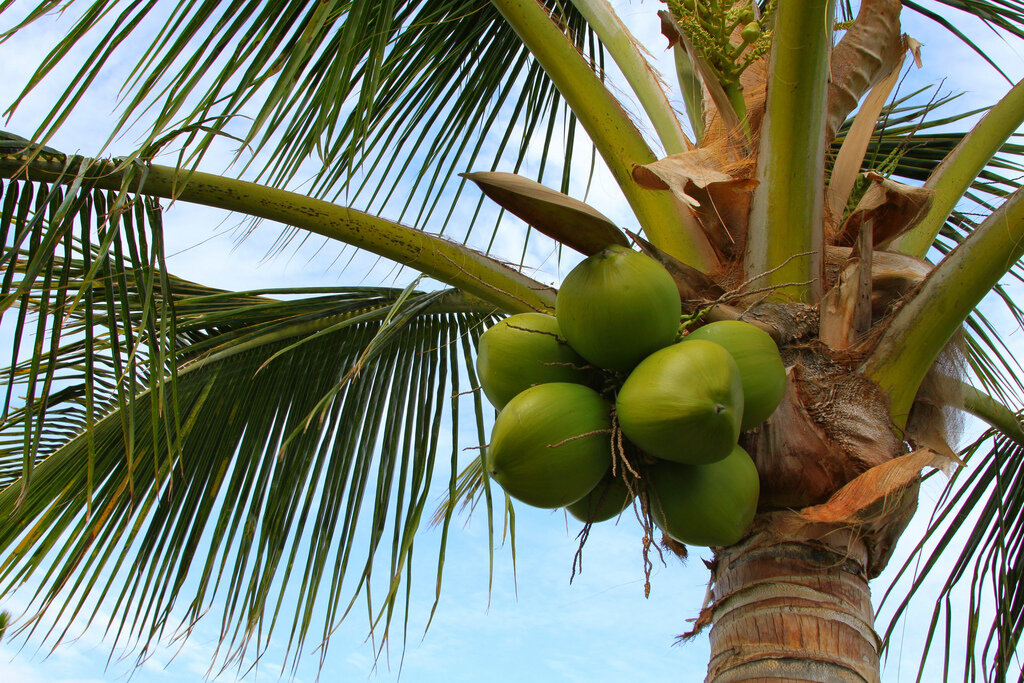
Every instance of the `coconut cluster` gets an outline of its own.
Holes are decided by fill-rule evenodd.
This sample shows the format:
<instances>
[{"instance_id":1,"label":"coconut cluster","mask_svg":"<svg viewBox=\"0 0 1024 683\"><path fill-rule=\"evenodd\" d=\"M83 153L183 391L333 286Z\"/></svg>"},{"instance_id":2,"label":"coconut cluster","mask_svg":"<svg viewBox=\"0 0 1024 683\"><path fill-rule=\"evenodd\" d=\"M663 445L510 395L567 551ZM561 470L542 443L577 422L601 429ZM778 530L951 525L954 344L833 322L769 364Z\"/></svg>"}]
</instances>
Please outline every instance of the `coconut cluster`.
<instances>
[{"instance_id":1,"label":"coconut cluster","mask_svg":"<svg viewBox=\"0 0 1024 683\"><path fill-rule=\"evenodd\" d=\"M641 507L664 532L681 543L710 546L729 545L739 540L755 516L760 483L753 461L738 444L739 433L757 426L771 415L781 400L786 382L786 372L774 340L760 328L738 320L707 323L680 339L681 300L672 276L653 259L624 247L611 246L584 260L567 276L556 298L556 316L534 313L514 315L493 326L481 336L477 367L484 394L499 411L487 451L487 470L511 497L542 509L564 507L581 521L592 523L616 517L640 495Z\"/></svg>"}]
</instances>

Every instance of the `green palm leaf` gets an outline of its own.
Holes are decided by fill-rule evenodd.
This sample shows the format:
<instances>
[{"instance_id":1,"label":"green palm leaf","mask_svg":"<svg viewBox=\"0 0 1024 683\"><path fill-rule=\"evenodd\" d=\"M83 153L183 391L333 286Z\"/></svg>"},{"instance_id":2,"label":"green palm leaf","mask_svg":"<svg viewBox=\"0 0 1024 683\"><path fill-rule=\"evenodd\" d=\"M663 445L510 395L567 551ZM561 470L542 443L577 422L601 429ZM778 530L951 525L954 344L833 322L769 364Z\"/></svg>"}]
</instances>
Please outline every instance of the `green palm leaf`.
<instances>
[{"instance_id":1,"label":"green palm leaf","mask_svg":"<svg viewBox=\"0 0 1024 683\"><path fill-rule=\"evenodd\" d=\"M978 18L991 28L1000 30L1019 37L1024 37L1024 4L1018 0L937 0L940 4ZM997 63L976 43L959 29L954 15L944 14L913 0L903 0L902 5L936 22L970 47L1005 77L1005 74Z\"/></svg>"},{"instance_id":2,"label":"green palm leaf","mask_svg":"<svg viewBox=\"0 0 1024 683\"><path fill-rule=\"evenodd\" d=\"M463 457L457 415L467 406L479 416L484 410L471 372L477 339L493 312L449 289L430 293L374 287L225 292L175 278L163 270L158 206L140 201L114 225L104 220L117 196L84 188L68 194L31 183L6 183L0 202L8 244L24 244L6 253L3 294L36 345L3 371L8 398L0 429L0 541L9 551L0 565L3 592L32 580L35 604L49 616L28 622L60 643L64 618L97 619L96 596L114 606L106 626L117 642L145 649L163 636L189 630L215 596L226 604L220 656L227 663L263 647L280 620L287 622L289 654L297 658L311 636L324 641L361 594L369 601L372 577L383 575L390 589L371 600L371 629L386 637L412 569L413 538L425 515L432 514L433 475L447 465L455 476ZM450 462L439 463L438 441L449 422L452 426ZM283 599L288 584L300 585L297 601ZM445 536L438 551L438 581L443 570Z\"/></svg>"},{"instance_id":3,"label":"green palm leaf","mask_svg":"<svg viewBox=\"0 0 1024 683\"><path fill-rule=\"evenodd\" d=\"M942 160L962 141L968 130L955 130L984 110L945 112L960 96L956 94L938 95L925 88L896 98L882 111L862 166L862 172L872 171L911 184L923 184ZM987 215L1009 194L1021 187L1021 179L1024 175L1024 144L1006 142L971 184L971 191L949 218L933 247L939 255L946 255L969 235L977 224L970 215L975 206L982 215ZM1024 385L1020 380L1022 368L1005 341L981 311L974 311L965 323L963 349L967 366L984 389L1008 401L1019 401L1024 394ZM1021 311L1000 285L993 290L1018 324L1022 320ZM837 152L851 123L851 118L842 126L832 147L833 155ZM1024 276L1019 262L1009 272L1018 279Z\"/></svg>"},{"instance_id":4,"label":"green palm leaf","mask_svg":"<svg viewBox=\"0 0 1024 683\"><path fill-rule=\"evenodd\" d=\"M48 411L55 408L58 428L68 428L68 420L79 419L84 427L89 456L85 467L88 483L92 485L92 433L90 425L107 392L122 393L125 386L148 380L151 392L174 391L174 367L165 365L174 337L172 303L165 299L151 304L156 288L165 287L159 216L154 204L146 200L128 201L126 193L103 193L89 188L88 165L83 165L69 187L9 181L1 187L0 227L6 248L0 268L0 316L13 311L17 316L9 368L4 374L6 385L3 415L21 414L21 490L23 496L30 482L33 465L39 458L46 433ZM133 292L148 303L139 310L136 321L128 321L111 296L97 297L96 280L108 284L108 291ZM59 385L61 392L73 392L81 402L83 414L67 414L64 406L54 402L51 394ZM75 390L65 386L69 372L82 372L80 384ZM33 345L24 362L19 362L23 336L28 335ZM104 360L103 349L112 343L115 350ZM67 340L74 355L61 356ZM84 326L65 323L83 317ZM134 355L138 361L127 365L125 358ZM133 460L131 444L127 444L127 458ZM124 264L111 271L111 260ZM164 418L175 420L173 411ZM67 266L77 263L78 272Z\"/></svg>"},{"instance_id":5,"label":"green palm leaf","mask_svg":"<svg viewBox=\"0 0 1024 683\"><path fill-rule=\"evenodd\" d=\"M228 318L215 306L208 316L217 322L205 328L201 320L181 323L181 336L200 339L181 348L174 400L182 409L176 422L159 418L171 412L172 398L138 383L132 403L113 407L95 425L42 456L25 497L16 479L0 493L0 542L13 550L0 567L5 590L32 577L39 585L34 600L57 618L84 616L86 595L111 599L113 606L109 627L119 641L148 645L175 629L167 620L175 606L183 612L186 631L215 596L226 602L221 656L228 660L265 645L280 619L287 620L288 652L297 656L311 633L324 640L362 592L368 590L375 565L393 587L373 607L376 631L384 636L403 594L399 589L412 562L413 537L428 507L443 413L459 410L462 381L458 368L472 361L472 346L488 314L445 312L446 293L408 293L403 307L394 310L400 291L359 292L320 297L315 307L307 301L280 302L270 317L266 300L237 304ZM15 411L0 432L19 432L29 415ZM256 333L261 342L231 353L216 352ZM297 603L282 602L288 582L301 583ZM457 472L460 439L455 430L450 468ZM75 396L53 402L81 413ZM181 591L188 577L200 580L194 593ZM15 458L20 446L16 439L0 460ZM134 442L134 462L125 457L127 442ZM301 353L286 351L302 339ZM199 308L185 296L182 308ZM310 331L310 323L329 333Z\"/></svg>"},{"instance_id":6,"label":"green palm leaf","mask_svg":"<svg viewBox=\"0 0 1024 683\"><path fill-rule=\"evenodd\" d=\"M55 132L110 60L130 49L141 56L124 82L125 100L111 139L143 113L148 127L139 155L145 159L171 143L183 146L182 164L196 164L223 134L240 139L259 180L282 187L302 174L303 180L312 175L310 194L323 197L348 196L346 202L380 214L385 208L399 220L423 226L435 214L449 217L463 187L457 172L493 168L507 155L518 171L531 144L551 145L559 128L568 125L563 166L555 171L560 189L568 189L574 142L574 121L545 74L491 4L477 0L448 0L430 3L365 0L266 3L249 1L177 3L149 46L140 50L133 34L167 6L150 3L120 9L110 0L85 3L78 23L53 50L11 107L15 109L29 92L51 78L50 73L77 44L99 32L97 18L117 15L112 27L98 39L103 47L88 55L56 106L41 121L33 139L45 141ZM574 43L600 66L600 51L578 13L569 4L553 2L552 6ZM7 33L11 34L59 5L47 0ZM467 240L468 229L452 236ZM389 191L377 181L387 176Z\"/></svg>"},{"instance_id":7,"label":"green palm leaf","mask_svg":"<svg viewBox=\"0 0 1024 683\"><path fill-rule=\"evenodd\" d=\"M944 680L948 680L951 663L964 665L964 680L1005 680L1012 666L1024 627L1024 596L1021 592L1021 539L1024 532L1024 480L1024 447L991 429L965 448L962 454L969 467L958 469L945 488L926 531L907 561L899 568L883 598L880 610L895 602L883 639L891 649L901 619L905 619L912 598L935 600L921 656L921 671L935 651L941 653ZM954 621L961 627L967 621L966 642L953 642L951 634ZM982 606L993 594L996 609L989 615ZM966 613L957 599L966 594L969 598ZM909 582L909 587L898 587L899 582ZM963 658L962 662L951 661L953 657Z\"/></svg>"},{"instance_id":8,"label":"green palm leaf","mask_svg":"<svg viewBox=\"0 0 1024 683\"><path fill-rule=\"evenodd\" d=\"M288 657L329 640L335 625L365 598L371 633L381 641L400 623L405 634L415 531L422 525L434 474L448 467L448 496L434 518L443 528L435 567L440 591L449 526L457 504L485 501L492 536L495 509L481 459L460 457L460 415L472 404L477 446L484 441L484 411L473 371L476 341L496 313L457 293L357 287L225 293L169 276L163 260L159 205L129 191L148 166L132 163L119 192L98 192L85 165L74 166L66 189L8 180L0 191L0 311L17 332L8 369L1 372L6 397L0 430L0 542L10 553L0 562L0 594L31 581L38 613L28 624L59 642L71 618L101 619L97 604L113 605L107 625L117 642L142 649L191 627L214 602L225 605L218 656L225 663L257 656L286 628ZM280 187L310 176L310 193L345 201L465 240L473 238L471 221L457 228L458 171L522 165L531 146L547 151L565 138L559 189L568 190L576 124L556 88L491 5L481 0L442 0L438 3L358 0L258 3L251 0L127 4L97 0L82 4L79 22L45 59L15 107L94 33L98 43L34 136L45 143L119 54L132 49L142 54L124 80L124 100L112 137L142 118L143 144L128 161L148 161L167 147L177 147L180 165L197 166L221 141L239 141L243 172ZM1020 597L1020 448L989 434L964 452L978 467L958 473L927 536L938 543L908 590L894 588L897 620L948 555L954 556L927 637L951 623L950 596L965 580L973 581L966 676L987 670L1003 677L1019 643L1024 602ZM923 181L964 137L957 125L978 111L943 115L951 96L899 98L883 113L862 167L913 183ZM1020 185L1022 144L1011 138L981 172L935 242L935 254L947 254L985 224L972 213L989 214ZM1024 395L1016 357L989 318L975 310L964 322L963 361L979 384L1007 403ZM1017 0L939 0L1009 34L1024 36L1024 6ZM559 28L600 73L601 49L571 5L545 0ZM988 59L947 14L909 0L905 6L934 20ZM977 603L993 587L999 611L986 632ZM43 0L12 30L73 3ZM165 23L145 46L134 45L141 27L154 18ZM803 221L780 221L771 238L814 228ZM994 289L1018 325L1024 314L1004 288ZM962 550L952 541L968 510L979 516L969 521ZM438 445L451 424L450 462L439 462ZM23 148L25 141L0 135L0 151ZM70 160L37 146L49 163L69 167ZM807 65L827 54L827 39ZM781 164L794 156L779 144ZM515 4L542 15L533 2Z\"/></svg>"},{"instance_id":9,"label":"green palm leaf","mask_svg":"<svg viewBox=\"0 0 1024 683\"><path fill-rule=\"evenodd\" d=\"M967 124L986 109L962 111L947 113L948 107L956 102L960 95L931 93L930 87L899 97L883 109L877 123L862 166L863 172L872 171L913 184L922 184L940 163L968 133ZM1004 197L1020 186L1020 178L1024 168L1021 158L1024 153L1024 145L1009 140L989 162L985 169L973 182L971 187L974 192L992 197ZM852 117L842 126L832 147L832 157L837 153L852 122Z\"/></svg>"}]
</instances>

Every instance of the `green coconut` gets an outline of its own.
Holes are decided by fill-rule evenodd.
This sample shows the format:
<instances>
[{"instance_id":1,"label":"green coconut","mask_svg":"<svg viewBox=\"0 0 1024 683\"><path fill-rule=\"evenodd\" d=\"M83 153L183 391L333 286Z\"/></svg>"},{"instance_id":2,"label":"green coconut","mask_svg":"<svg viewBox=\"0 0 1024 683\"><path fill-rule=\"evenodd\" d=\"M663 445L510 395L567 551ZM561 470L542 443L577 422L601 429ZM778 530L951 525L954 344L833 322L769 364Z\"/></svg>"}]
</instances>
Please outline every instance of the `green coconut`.
<instances>
[{"instance_id":1,"label":"green coconut","mask_svg":"<svg viewBox=\"0 0 1024 683\"><path fill-rule=\"evenodd\" d=\"M605 521L616 517L629 506L634 497L622 478L611 476L610 471L595 487L591 492L576 502L566 506L567 511L580 521L595 523Z\"/></svg>"},{"instance_id":2,"label":"green coconut","mask_svg":"<svg viewBox=\"0 0 1024 683\"><path fill-rule=\"evenodd\" d=\"M517 394L536 384L556 382L587 383L593 374L585 368L587 362L569 346L560 332L557 319L553 316L537 313L524 313L511 316L497 323L481 335L476 365L483 391L492 404L500 410Z\"/></svg>"},{"instance_id":3,"label":"green coconut","mask_svg":"<svg viewBox=\"0 0 1024 683\"><path fill-rule=\"evenodd\" d=\"M616 407L619 424L625 436L642 450L658 458L689 464L706 464L726 458L737 443L743 411L743 395L739 368L727 350L709 341L695 340L678 343L651 354L639 364L627 378L618 393Z\"/></svg>"},{"instance_id":4,"label":"green coconut","mask_svg":"<svg viewBox=\"0 0 1024 683\"><path fill-rule=\"evenodd\" d=\"M757 326L741 321L717 321L704 326L690 333L685 340L705 340L719 344L731 354L739 367L744 397L743 417L740 430L748 430L762 423L774 412L783 397L787 380L786 370L777 346L769 334Z\"/></svg>"},{"instance_id":5,"label":"green coconut","mask_svg":"<svg viewBox=\"0 0 1024 683\"><path fill-rule=\"evenodd\" d=\"M674 280L664 267L648 256L614 244L587 258L574 268L565 279L556 297L556 316L562 331L571 346L593 364L606 369L628 371L649 354L674 342L678 332L680 316L680 297Z\"/></svg>"},{"instance_id":6,"label":"green coconut","mask_svg":"<svg viewBox=\"0 0 1024 683\"><path fill-rule=\"evenodd\" d=\"M759 477L753 461L741 447L735 446L729 456L722 460L708 465L686 465L670 462L658 462L648 469L649 499L653 520L665 533L682 543L703 546L728 546L739 541L750 525L756 511L759 493Z\"/></svg>"},{"instance_id":7,"label":"green coconut","mask_svg":"<svg viewBox=\"0 0 1024 683\"><path fill-rule=\"evenodd\" d=\"M602 478L611 465L610 433L611 423L609 406L597 392L585 386L572 383L547 383L528 388L510 400L496 418L487 452L487 467L492 477L513 497L525 503L542 508L562 507L575 502L590 492Z\"/></svg>"}]
</instances>

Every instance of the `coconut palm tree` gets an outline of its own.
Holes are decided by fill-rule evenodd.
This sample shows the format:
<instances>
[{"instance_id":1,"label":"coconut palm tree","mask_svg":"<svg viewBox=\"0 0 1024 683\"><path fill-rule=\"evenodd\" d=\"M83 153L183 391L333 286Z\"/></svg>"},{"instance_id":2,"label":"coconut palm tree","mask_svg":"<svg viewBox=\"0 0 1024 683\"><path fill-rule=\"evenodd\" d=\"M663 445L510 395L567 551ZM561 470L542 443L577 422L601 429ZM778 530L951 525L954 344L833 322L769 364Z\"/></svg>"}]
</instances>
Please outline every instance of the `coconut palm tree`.
<instances>
[{"instance_id":1,"label":"coconut palm tree","mask_svg":"<svg viewBox=\"0 0 1024 683\"><path fill-rule=\"evenodd\" d=\"M641 250L673 274L687 330L715 320L747 319L771 334L787 363L787 393L769 422L740 436L760 477L759 514L738 544L714 549L710 596L692 632L710 627L709 679L875 680L891 627L875 623L869 589L898 544L937 545L907 588L887 596L898 618L925 581L942 574L928 639L948 633L950 594L973 582L966 675L1002 680L1013 667L1024 611L1020 591L1024 433L1014 409L1024 392L1016 359L978 304L993 293L1019 322L1022 313L1000 283L1021 276L1024 212L1016 131L1024 119L1024 84L982 111L964 111L934 90L891 96L917 44L900 32L901 9L934 20L989 59L950 19L950 9L972 14L1012 41L1024 36L1024 6L1015 0L863 1L858 5L802 0L760 3L671 0L657 13L677 71L666 84L606 1L476 0L177 3L150 29L157 5L94 0L44 61L14 107L67 59L82 63L60 101L35 129L0 138L1 309L14 332L0 435L0 581L7 592L31 579L38 608L23 626L63 624L104 600L117 638L144 650L172 630L172 609L187 632L214 599L224 603L221 655L229 661L285 632L291 653L330 629L365 595L375 631L385 633L405 597L416 532L432 520L435 470L452 468L435 520L444 531L436 569L440 585L450 525L460 505L482 503L493 535L513 520L514 503L490 483L483 453L461 458L467 408L481 447L489 440L474 362L480 332L509 313L554 310L555 290L516 267L528 251L489 255L503 227L479 228L480 205L491 200L532 226L527 239L592 255L615 243ZM311 234L371 252L425 276L402 289L361 286L227 292L177 278L165 268L163 211L172 199L289 225L279 244ZM110 140L133 125L144 125L143 144L124 157L68 155L46 145L89 90L124 54L132 54ZM626 230L566 192L599 163L606 165L636 219ZM902 538L922 479L940 468L956 472L924 538ZM992 429L958 453L949 446L952 409L981 417ZM564 146L564 165L531 179L515 174L533 146ZM226 139L239 146L245 180L210 173L204 159ZM5 25L4 39L69 3L43 0ZM626 79L614 89L604 79L611 59ZM995 616L981 624L984 591L994 594ZM948 543L970 517L963 546ZM646 521L644 553L659 539ZM438 451L449 429L452 455ZM666 553L686 550L667 537Z\"/></svg>"}]
</instances>

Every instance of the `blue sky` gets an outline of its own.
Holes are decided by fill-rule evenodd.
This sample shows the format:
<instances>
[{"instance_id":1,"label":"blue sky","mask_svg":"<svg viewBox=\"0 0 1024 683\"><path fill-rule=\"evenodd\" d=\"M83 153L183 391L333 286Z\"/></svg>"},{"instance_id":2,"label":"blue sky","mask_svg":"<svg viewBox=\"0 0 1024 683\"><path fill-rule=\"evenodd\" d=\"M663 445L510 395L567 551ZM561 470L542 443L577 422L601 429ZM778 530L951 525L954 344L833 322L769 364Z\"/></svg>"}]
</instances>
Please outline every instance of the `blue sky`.
<instances>
[{"instance_id":1,"label":"blue sky","mask_svg":"<svg viewBox=\"0 0 1024 683\"><path fill-rule=\"evenodd\" d=\"M428 633L422 636L433 600L436 529L424 532L418 542L408 644L402 661L401 632L393 636L389 656L374 662L374 647L367 639L366 616L357 612L334 633L323 668L325 680L397 681L400 661L404 681L552 681L703 680L708 650L706 635L683 646L672 645L676 635L688 629L704 598L708 574L696 551L685 565L668 556L665 567L655 561L650 599L644 599L639 529L632 518L595 527L586 546L583 573L569 583L579 524L560 513L518 506L515 580L508 546L496 548L493 588L489 595L486 519L481 515L451 530L441 602ZM188 206L174 205L164 215L173 273L208 284L234 288L365 282L405 285L411 277L371 258L360 259L341 275L334 266L336 251L316 252L316 245L269 260L263 258L277 230L265 225L254 238L237 245L231 230L238 221ZM102 623L71 625L76 637L63 642L48 658L40 639L0 643L0 681L193 681L206 673L216 641L217 617L212 613L185 643L169 643L137 670L128 659L106 663L112 641L103 639ZM963 91L979 106L993 102L1009 85L967 49L905 11L904 30L923 42L924 70L913 70L902 90L945 79L944 90ZM52 145L65 151L91 152L89 145L106 138L120 77L112 71ZM31 32L0 47L0 56L9 82L22 82L50 44L63 35L60 22L45 20ZM893 651L884 681L914 679L921 620L929 617L931 605L923 604L907 621L904 646ZM657 2L618 3L623 17L652 52L663 45L654 14ZM634 225L627 208L605 172L598 174L588 200L622 225ZM1006 64L1012 79L1024 74L1022 51L993 39L982 28L958 22ZM30 99L3 127L26 136L54 91ZM528 261L541 266L540 278L557 283L572 265L572 259L557 263L548 247L532 246ZM283 647L274 642L261 663L244 680L268 681L280 678ZM515 219L505 219L494 252L518 256L522 227ZM923 529L925 515L939 494L937 477L922 493L922 511L907 532L908 540ZM294 680L316 680L318 654L306 652ZM23 591L6 606L16 612L28 597ZM227 146L210 167L227 164ZM227 671L218 680L236 680L235 671ZM115 149L130 149L131 139L116 144ZM132 56L123 58L120 66L130 66ZM540 150L534 150L533 165L539 162Z\"/></svg>"}]
</instances>

